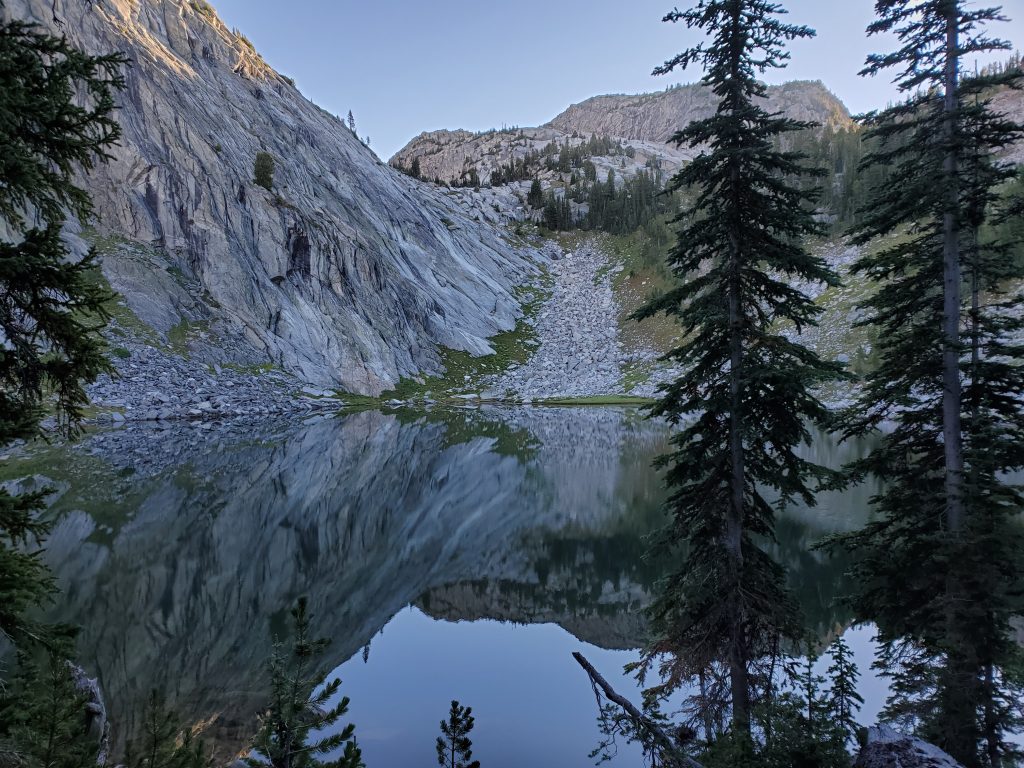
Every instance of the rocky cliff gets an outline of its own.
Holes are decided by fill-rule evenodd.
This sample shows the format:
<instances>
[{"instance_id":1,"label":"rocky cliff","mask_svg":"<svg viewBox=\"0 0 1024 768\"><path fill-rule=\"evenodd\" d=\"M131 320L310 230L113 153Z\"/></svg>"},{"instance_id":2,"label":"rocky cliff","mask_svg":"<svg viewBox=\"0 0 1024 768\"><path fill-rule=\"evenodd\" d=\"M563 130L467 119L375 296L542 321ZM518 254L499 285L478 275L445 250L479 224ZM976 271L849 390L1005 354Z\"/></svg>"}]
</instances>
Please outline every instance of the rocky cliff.
<instances>
[{"instance_id":1,"label":"rocky cliff","mask_svg":"<svg viewBox=\"0 0 1024 768\"><path fill-rule=\"evenodd\" d=\"M55 0L8 0L0 13L58 29L88 52L123 51L131 60L118 114L125 136L112 161L83 180L96 203L96 222L83 222L82 239L101 246L104 273L138 319L164 337L180 335L205 362L273 363L311 383L376 394L405 376L438 371L438 346L486 354L488 337L513 327L520 308L509 291L530 267L529 254L510 247L467 198L455 198L397 173L381 162L341 121L308 101L290 82L269 67L242 34L227 29L203 0ZM253 183L255 156L263 150L276 159L272 190Z\"/></svg>"},{"instance_id":2,"label":"rocky cliff","mask_svg":"<svg viewBox=\"0 0 1024 768\"><path fill-rule=\"evenodd\" d=\"M576 145L592 136L606 136L621 143L627 154L593 158L601 175L611 167L619 173L629 174L655 164L670 173L692 157L694 152L688 148L680 149L667 143L673 133L692 121L712 115L715 105L713 93L699 85L687 85L656 93L597 96L571 106L544 126L477 133L461 130L428 132L419 135L390 160L393 165L409 169L418 158L421 177L449 182L464 180L468 169L475 168L483 183L487 183L495 169L513 160L522 161L530 152L542 152L549 143ZM783 112L795 119L818 123L832 129L849 127L853 123L846 107L819 82L796 81L769 89L765 108Z\"/></svg>"}]
</instances>

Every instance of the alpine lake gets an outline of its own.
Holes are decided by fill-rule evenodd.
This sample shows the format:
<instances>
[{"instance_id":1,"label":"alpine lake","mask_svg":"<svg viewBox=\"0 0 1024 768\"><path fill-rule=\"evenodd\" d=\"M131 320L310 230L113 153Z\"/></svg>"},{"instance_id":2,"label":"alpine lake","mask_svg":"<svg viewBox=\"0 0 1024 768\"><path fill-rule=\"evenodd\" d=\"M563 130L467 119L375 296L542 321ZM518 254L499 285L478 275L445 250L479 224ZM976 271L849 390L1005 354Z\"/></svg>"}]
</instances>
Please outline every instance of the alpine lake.
<instances>
[{"instance_id":1,"label":"alpine lake","mask_svg":"<svg viewBox=\"0 0 1024 768\"><path fill-rule=\"evenodd\" d=\"M464 408L419 411L358 410L307 422L235 426L135 424L90 434L76 444L13 455L6 471L57 487L49 510L56 523L45 554L63 590L49 618L80 626L79 663L99 678L117 742L138 727L144 699L155 690L186 723L203 725L204 737L225 757L245 747L268 694L265 664L276 638L288 635L291 606L307 595L315 633L331 639L321 674L340 678L365 761L372 768L400 768L435 765L434 741L452 698L472 707L474 756L487 768L591 766L599 736L594 692L570 653L580 650L620 691L639 701L639 684L622 670L645 641L645 609L667 564L646 558L649 536L665 523L663 482L652 461L668 447L669 429L628 408ZM871 672L872 628L852 626L840 599L850 588L843 559L813 548L827 534L855 529L867 521L873 487L820 495L816 507L791 506L779 512L773 555L786 566L810 633L822 646L844 631L860 666L865 703L859 721L871 723L885 700L885 684ZM838 467L862 454L867 445L835 442L823 434L805 451L820 463ZM639 748L620 743L614 764L641 765Z\"/></svg>"}]
</instances>

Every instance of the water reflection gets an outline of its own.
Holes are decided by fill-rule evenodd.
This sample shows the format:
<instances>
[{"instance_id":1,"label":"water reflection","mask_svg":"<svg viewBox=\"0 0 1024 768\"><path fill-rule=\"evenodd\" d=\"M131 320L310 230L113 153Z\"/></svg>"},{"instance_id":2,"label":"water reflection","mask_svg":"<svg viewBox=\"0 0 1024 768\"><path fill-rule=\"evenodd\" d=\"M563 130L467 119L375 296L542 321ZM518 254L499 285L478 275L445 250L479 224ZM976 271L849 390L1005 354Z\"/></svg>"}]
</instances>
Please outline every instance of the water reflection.
<instances>
[{"instance_id":1,"label":"water reflection","mask_svg":"<svg viewBox=\"0 0 1024 768\"><path fill-rule=\"evenodd\" d=\"M50 543L49 556L65 590L58 617L82 625L81 659L101 679L120 738L132 727L137 704L151 688L164 691L170 704L193 721L210 721L213 738L227 751L241 747L252 731L254 711L263 698L262 664L297 595L308 595L317 634L333 637L332 660L337 664L389 640L373 640L397 616L384 638L403 637L406 647L428 638L423 622L453 629L466 644L465 669L446 670L441 691L430 676L408 680L405 699L441 702L419 713L431 732L473 665L506 664L512 655L535 668L564 667L564 673L527 677L537 690L509 693L492 726L473 697L482 740L490 728L504 729L531 700L557 701L568 674L586 699L590 693L563 647L577 638L603 650L637 648L645 639L642 615L661 569L644 558L645 536L661 524L662 488L650 461L663 450L666 432L629 411L585 409L509 411L457 411L428 414L363 412L241 440L140 428L103 437L77 450L101 452L112 484L117 482L127 500L120 515L99 520L96 511L66 510ZM858 527L865 520L868 489L824 500L823 511L786 510L775 555L785 564L811 623L823 637L836 631L847 619L833 607L842 587L843 565L807 548L825 533ZM486 620L560 626L470 642L470 625L449 623ZM388 705L372 680L353 692L353 720L376 733L385 721L358 722L361 709ZM588 706L565 722L565 729L588 728L565 744L593 743L593 708ZM167 463L124 481L123 468L149 455L167 456ZM836 466L858 448L821 443L814 447ZM388 668L370 664L383 691ZM533 741L540 751L550 746L547 735ZM432 756L429 739L422 747L425 762ZM587 765L585 750L572 764ZM552 710L540 707L535 721Z\"/></svg>"}]
</instances>

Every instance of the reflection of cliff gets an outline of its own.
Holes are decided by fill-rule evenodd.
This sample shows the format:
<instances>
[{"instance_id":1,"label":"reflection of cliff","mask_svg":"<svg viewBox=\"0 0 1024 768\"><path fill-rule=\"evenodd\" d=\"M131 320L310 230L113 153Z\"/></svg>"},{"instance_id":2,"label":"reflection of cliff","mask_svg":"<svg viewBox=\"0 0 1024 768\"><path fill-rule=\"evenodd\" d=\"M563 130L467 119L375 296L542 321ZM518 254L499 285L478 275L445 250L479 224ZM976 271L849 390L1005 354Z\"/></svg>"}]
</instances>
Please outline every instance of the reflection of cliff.
<instances>
[{"instance_id":1,"label":"reflection of cliff","mask_svg":"<svg viewBox=\"0 0 1024 768\"><path fill-rule=\"evenodd\" d=\"M206 451L188 455L189 466L160 476L128 522L111 534L94 537L95 523L82 512L67 514L51 541L50 556L66 590L59 618L83 625L80 646L84 663L100 675L117 722L130 723L131 706L154 687L164 690L173 706L196 720L220 713L219 738L231 743L245 736L262 688L260 666L270 648L270 629L279 629L296 595L308 594L319 632L335 638L332 663L351 657L401 608L432 590L481 578L528 584L538 582L533 543L571 527L599 540L601 529L618 526L631 505L617 496L619 455L651 429L622 426L620 414L603 414L597 422L578 410L563 415L560 429L575 436L576 453L556 460L557 476L541 455L529 461L495 451L494 437L473 437L472 422L461 430L433 421L400 419L376 413L362 413L296 430L274 443L222 446L212 439ZM581 468L601 466L600 482L589 472L573 472L574 461ZM173 433L150 433L138 439L174 440ZM601 440L587 440L587 429L606 435ZM645 461L635 471L649 473ZM586 569L573 577L587 580Z\"/></svg>"},{"instance_id":2,"label":"reflection of cliff","mask_svg":"<svg viewBox=\"0 0 1024 768\"><path fill-rule=\"evenodd\" d=\"M631 649L641 647L647 638L643 610L649 604L662 568L647 558L647 536L661 525L664 491L653 472L641 471L665 448L666 430L649 433L645 441L626 451L609 446L603 473L590 470L590 479L616 477L616 487L609 493L628 511L594 537L568 527L530 546L535 580L482 579L430 590L417 601L422 610L435 617L450 620L498 619L532 623L555 622L582 640L606 648ZM850 618L838 604L845 591L846 560L812 549L825 535L858 527L865 522L872 487L864 486L847 492L822 494L815 509L793 506L779 515L777 541L767 548L787 569L789 584L801 607L809 629L824 639ZM814 461L837 468L857 457L863 446L852 444L834 445L822 433L813 447L805 450ZM543 443L545 453L560 439L553 461L572 455L578 442L561 417L555 417L556 433ZM555 476L579 477L577 467L561 466ZM603 437L615 439L616 430L607 430Z\"/></svg>"},{"instance_id":3,"label":"reflection of cliff","mask_svg":"<svg viewBox=\"0 0 1024 768\"><path fill-rule=\"evenodd\" d=\"M318 633L335 638L327 668L351 657L400 610L414 601L437 618L556 622L585 641L613 648L637 647L644 641L642 611L655 587L659 566L644 560L647 534L659 526L662 489L650 462L664 447L665 431L617 410L527 410L501 412L363 413L286 430L270 439L207 438L141 427L94 442L116 468L143 456L180 457L131 486L136 511L111 530L81 510L63 515L48 553L66 591L57 617L83 626L80 647L83 663L100 677L122 737L131 727L136 705L151 688L161 689L183 716L196 720L215 717L215 738L224 745L240 745L250 734L254 710L263 697L262 664L297 595L308 594ZM835 574L818 555L806 556L805 543L817 535L799 515L787 529L779 551L798 584L813 585L811 600L829 601Z\"/></svg>"}]
</instances>

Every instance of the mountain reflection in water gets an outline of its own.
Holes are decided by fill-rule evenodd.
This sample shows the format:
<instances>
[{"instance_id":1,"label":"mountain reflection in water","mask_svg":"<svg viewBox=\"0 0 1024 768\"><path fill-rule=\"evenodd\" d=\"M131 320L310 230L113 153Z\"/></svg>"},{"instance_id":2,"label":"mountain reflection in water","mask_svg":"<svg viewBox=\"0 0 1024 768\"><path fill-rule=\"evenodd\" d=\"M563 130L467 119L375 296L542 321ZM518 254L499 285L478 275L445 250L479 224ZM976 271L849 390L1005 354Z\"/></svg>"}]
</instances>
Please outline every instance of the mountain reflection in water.
<instances>
[{"instance_id":1,"label":"mountain reflection in water","mask_svg":"<svg viewBox=\"0 0 1024 768\"><path fill-rule=\"evenodd\" d=\"M341 673L370 768L433 762L433 733L451 698L461 698L477 712L476 753L488 765L590 765L586 752L596 743L595 710L587 681L568 655L584 642L606 673L620 669L644 639L643 610L659 575L658 564L644 560L645 537L661 524L663 489L651 462L665 447L667 428L644 421L635 411L611 409L484 410L385 413L366 411L239 440L143 426L99 436L74 451L100 451L110 483L128 500L111 520L75 508L64 510L47 552L65 590L54 617L82 626L79 657L90 672L99 675L119 741L135 727L141 700L154 688L189 722L210 722L207 732L224 753L241 748L254 728L254 713L265 697L263 667L274 633L286 631L288 610L299 595L308 595L316 633L334 638L329 656ZM843 564L809 548L825 533L855 528L865 521L869 487L822 497L819 508L785 510L774 555L787 567L811 628L824 639L840 631L848 618L834 607L842 588ZM821 439L813 447L817 460L837 465L853 458L857 445L837 446ZM123 468L149 452L168 457L165 467L126 479Z\"/></svg>"}]
</instances>

